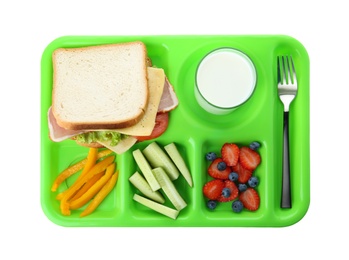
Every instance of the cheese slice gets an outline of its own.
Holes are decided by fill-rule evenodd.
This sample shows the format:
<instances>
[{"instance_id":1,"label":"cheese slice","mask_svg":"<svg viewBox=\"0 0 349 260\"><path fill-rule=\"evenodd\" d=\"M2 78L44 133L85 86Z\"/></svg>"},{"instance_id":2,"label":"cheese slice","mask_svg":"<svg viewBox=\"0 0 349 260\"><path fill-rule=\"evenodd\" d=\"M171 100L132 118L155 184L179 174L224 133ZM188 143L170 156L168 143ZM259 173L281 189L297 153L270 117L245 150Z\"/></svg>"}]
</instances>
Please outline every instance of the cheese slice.
<instances>
[{"instance_id":1,"label":"cheese slice","mask_svg":"<svg viewBox=\"0 0 349 260\"><path fill-rule=\"evenodd\" d=\"M119 142L116 146L111 146L109 141L101 142L103 141L98 141L98 143L109 149L113 151L117 154L121 154L125 152L131 148L137 141L137 139L131 136L128 137L120 141Z\"/></svg>"},{"instance_id":2,"label":"cheese slice","mask_svg":"<svg viewBox=\"0 0 349 260\"><path fill-rule=\"evenodd\" d=\"M113 129L113 130L123 134L134 136L149 136L152 132L155 126L155 120L160 102L163 93L165 82L165 74L163 69L158 68L148 67L148 79L149 97L149 101L144 115L142 119L135 125L127 128L117 129Z\"/></svg>"}]
</instances>

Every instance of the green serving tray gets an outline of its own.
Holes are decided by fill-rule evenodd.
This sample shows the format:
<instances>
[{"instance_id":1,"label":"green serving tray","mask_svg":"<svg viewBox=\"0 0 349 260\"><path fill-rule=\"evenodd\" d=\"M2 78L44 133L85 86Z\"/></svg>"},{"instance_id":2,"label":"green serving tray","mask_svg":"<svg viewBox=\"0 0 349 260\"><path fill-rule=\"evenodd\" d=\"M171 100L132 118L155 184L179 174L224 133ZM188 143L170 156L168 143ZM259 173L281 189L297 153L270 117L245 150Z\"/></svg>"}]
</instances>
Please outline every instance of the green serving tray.
<instances>
[{"instance_id":1,"label":"green serving tray","mask_svg":"<svg viewBox=\"0 0 349 260\"><path fill-rule=\"evenodd\" d=\"M159 36L145 35L141 36L67 36L59 38L50 43L43 52L41 66L41 203L43 211L52 222L62 226L83 227L91 226L98 227L138 226L151 227L195 227L199 226L210 227L282 227L297 223L307 212L310 201L309 93L309 58L306 50L302 44L292 37L281 35L163 35ZM175 181L178 189L189 206L182 210L176 220L171 219L147 208L132 199L134 193L139 192L129 183L128 178L138 169L132 156L132 151L147 146L149 141L138 143L129 151L116 157L117 167L120 173L116 187L92 214L83 218L79 217L81 210L74 210L70 216L63 216L59 209L59 202L55 198L57 194L50 190L53 181L60 172L71 164L87 156L88 148L78 146L74 141L68 140L58 143L52 142L49 138L47 112L51 104L52 77L53 73L51 53L59 47L76 47L133 41L143 41L155 66L163 68L179 99L179 106L170 113L170 119L167 131L155 141L161 146L174 142L183 156L191 172L194 184L191 189L182 176ZM205 153L211 151L219 152L222 145L226 142L233 142L239 145L247 145L253 141L258 141L262 144L259 150L262 160L254 174L260 178L260 183L257 189L261 198L260 208L253 212L245 210L240 213L234 213L231 209L231 203L220 204L214 211L207 210L202 192L202 188L205 182L210 179L207 173L208 164L205 159ZM214 115L207 112L199 106L194 96L195 72L200 60L209 52L220 47L230 47L238 49L248 55L254 63L257 73L257 85L252 97L237 109L225 115ZM299 85L298 95L290 107L290 145L292 209L280 209L282 172L283 108L277 93L277 55L290 54L294 58ZM64 190L72 180L68 180L60 186L60 191Z\"/></svg>"}]
</instances>

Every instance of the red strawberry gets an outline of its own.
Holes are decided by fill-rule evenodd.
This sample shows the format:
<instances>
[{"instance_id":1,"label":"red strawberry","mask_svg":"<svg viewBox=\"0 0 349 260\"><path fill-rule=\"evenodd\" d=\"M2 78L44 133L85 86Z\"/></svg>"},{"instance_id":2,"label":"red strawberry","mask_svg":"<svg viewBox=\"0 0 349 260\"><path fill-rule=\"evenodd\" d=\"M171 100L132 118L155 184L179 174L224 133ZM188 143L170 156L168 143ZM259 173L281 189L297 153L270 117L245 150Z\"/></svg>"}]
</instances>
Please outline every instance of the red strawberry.
<instances>
[{"instance_id":1,"label":"red strawberry","mask_svg":"<svg viewBox=\"0 0 349 260\"><path fill-rule=\"evenodd\" d=\"M211 163L208 169L208 174L212 177L216 179L220 179L223 180L228 179L229 175L232 170L231 171L231 167L227 166L226 167L224 170L219 170L218 168L218 164L224 161L223 160L223 159L219 157L218 157Z\"/></svg>"},{"instance_id":2,"label":"red strawberry","mask_svg":"<svg viewBox=\"0 0 349 260\"><path fill-rule=\"evenodd\" d=\"M217 200L220 202L227 202L233 200L238 197L239 191L236 185L233 181L227 180L225 180L224 183L225 184L224 188L226 188L230 189L230 196L228 197L224 197L222 194Z\"/></svg>"},{"instance_id":3,"label":"red strawberry","mask_svg":"<svg viewBox=\"0 0 349 260\"><path fill-rule=\"evenodd\" d=\"M239 148L236 144L232 143L226 143L222 146L221 151L221 153L223 161L229 166L235 166L237 163L239 158L239 154L240 152Z\"/></svg>"},{"instance_id":4,"label":"red strawberry","mask_svg":"<svg viewBox=\"0 0 349 260\"><path fill-rule=\"evenodd\" d=\"M215 200L221 196L222 191L225 186L225 184L223 180L215 179L216 180L212 180L206 183L203 188L203 193L205 197L211 200Z\"/></svg>"},{"instance_id":5,"label":"red strawberry","mask_svg":"<svg viewBox=\"0 0 349 260\"><path fill-rule=\"evenodd\" d=\"M238 173L238 182L242 183L246 183L250 178L252 176L253 172L244 168L240 163L237 163L237 165L233 167L232 166L232 170L237 173Z\"/></svg>"},{"instance_id":6,"label":"red strawberry","mask_svg":"<svg viewBox=\"0 0 349 260\"><path fill-rule=\"evenodd\" d=\"M249 210L254 211L258 209L260 205L260 199L259 195L255 189L251 188L247 188L247 190L240 193L239 198L239 199L242 203L244 207L245 208Z\"/></svg>"},{"instance_id":7,"label":"red strawberry","mask_svg":"<svg viewBox=\"0 0 349 260\"><path fill-rule=\"evenodd\" d=\"M248 147L244 146L240 148L240 155L239 160L242 166L246 169L252 171L260 164L261 159L259 154L255 151Z\"/></svg>"}]
</instances>

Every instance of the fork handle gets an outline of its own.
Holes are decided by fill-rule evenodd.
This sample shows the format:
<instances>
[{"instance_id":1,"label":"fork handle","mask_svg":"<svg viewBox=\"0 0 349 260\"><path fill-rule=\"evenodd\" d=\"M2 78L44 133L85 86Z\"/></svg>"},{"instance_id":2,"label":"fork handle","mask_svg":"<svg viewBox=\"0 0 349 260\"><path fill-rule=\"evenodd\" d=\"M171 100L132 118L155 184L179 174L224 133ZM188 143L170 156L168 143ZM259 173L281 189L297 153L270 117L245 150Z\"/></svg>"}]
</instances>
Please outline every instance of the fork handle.
<instances>
[{"instance_id":1,"label":"fork handle","mask_svg":"<svg viewBox=\"0 0 349 260\"><path fill-rule=\"evenodd\" d=\"M290 186L291 188L290 179L290 174L289 153L289 112L285 110L284 115L284 121L283 142L283 162L282 183L282 191L281 208L291 208L291 191Z\"/></svg>"}]
</instances>

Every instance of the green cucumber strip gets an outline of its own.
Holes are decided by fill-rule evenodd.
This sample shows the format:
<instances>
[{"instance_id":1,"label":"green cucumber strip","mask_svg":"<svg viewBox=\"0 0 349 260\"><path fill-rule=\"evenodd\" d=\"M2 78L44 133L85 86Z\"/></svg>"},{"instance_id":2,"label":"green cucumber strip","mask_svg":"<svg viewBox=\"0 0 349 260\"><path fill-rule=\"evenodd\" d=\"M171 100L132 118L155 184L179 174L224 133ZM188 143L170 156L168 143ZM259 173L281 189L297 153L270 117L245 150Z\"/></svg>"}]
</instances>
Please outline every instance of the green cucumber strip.
<instances>
[{"instance_id":1,"label":"green cucumber strip","mask_svg":"<svg viewBox=\"0 0 349 260\"><path fill-rule=\"evenodd\" d=\"M144 197L137 194L134 194L133 199L143 205L155 211L173 219L176 219L179 213L180 212L171 208L158 203Z\"/></svg>"},{"instance_id":2,"label":"green cucumber strip","mask_svg":"<svg viewBox=\"0 0 349 260\"><path fill-rule=\"evenodd\" d=\"M182 175L185 179L191 188L192 186L193 188L193 183L191 174L183 158L179 152L175 144L173 143L171 143L163 147L172 160L179 170Z\"/></svg>"},{"instance_id":3,"label":"green cucumber strip","mask_svg":"<svg viewBox=\"0 0 349 260\"><path fill-rule=\"evenodd\" d=\"M180 173L176 166L175 165L169 157L160 147L156 142L151 142L143 151L143 153L146 158L152 167L155 168L159 167L163 168L168 175L172 181L177 179L179 177Z\"/></svg>"},{"instance_id":4,"label":"green cucumber strip","mask_svg":"<svg viewBox=\"0 0 349 260\"><path fill-rule=\"evenodd\" d=\"M188 205L187 204L181 196L176 188L174 184L166 173L161 167L158 167L153 169L153 173L161 187L165 194L177 210L179 211L186 207Z\"/></svg>"},{"instance_id":5,"label":"green cucumber strip","mask_svg":"<svg viewBox=\"0 0 349 260\"><path fill-rule=\"evenodd\" d=\"M129 180L142 194L148 198L153 200L159 203L163 204L165 201L164 197L162 195L159 191L153 191L150 186L148 182L146 180L139 172L135 172L129 179Z\"/></svg>"},{"instance_id":6,"label":"green cucumber strip","mask_svg":"<svg viewBox=\"0 0 349 260\"><path fill-rule=\"evenodd\" d=\"M133 156L137 164L144 176L150 186L153 191L156 191L160 189L160 186L152 172L152 169L148 162L142 153L138 148L137 150L133 151Z\"/></svg>"}]
</instances>

